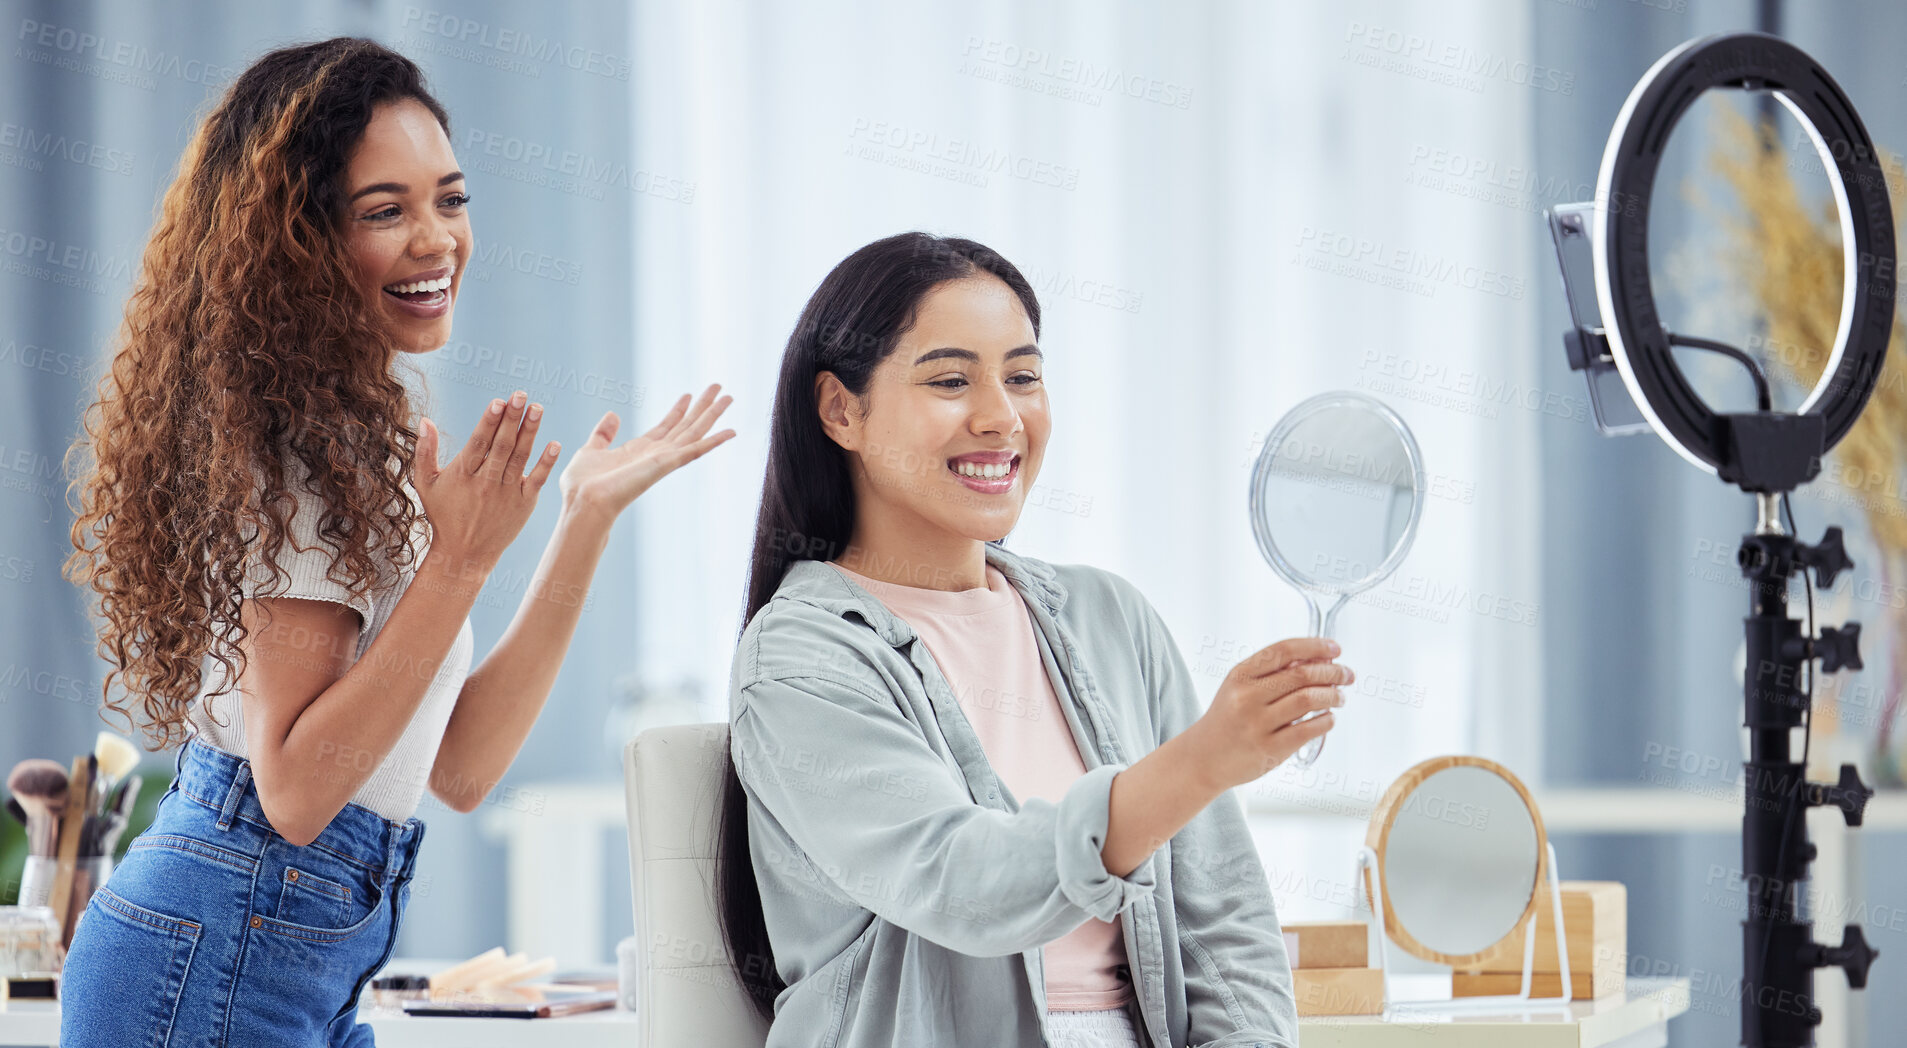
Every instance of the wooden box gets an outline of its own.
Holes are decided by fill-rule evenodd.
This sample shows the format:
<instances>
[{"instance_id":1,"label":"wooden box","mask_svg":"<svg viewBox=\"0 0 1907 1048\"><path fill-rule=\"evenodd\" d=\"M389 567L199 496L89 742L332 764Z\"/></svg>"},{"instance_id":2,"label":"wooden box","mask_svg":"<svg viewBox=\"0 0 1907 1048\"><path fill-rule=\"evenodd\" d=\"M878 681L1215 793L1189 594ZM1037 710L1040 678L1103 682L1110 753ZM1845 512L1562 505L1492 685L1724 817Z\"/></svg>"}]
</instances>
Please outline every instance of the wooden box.
<instances>
[{"instance_id":1,"label":"wooden box","mask_svg":"<svg viewBox=\"0 0 1907 1048\"><path fill-rule=\"evenodd\" d=\"M1590 999L1623 990L1626 965L1626 887L1620 882L1563 881L1561 885L1573 999ZM1523 938L1519 934L1507 940L1481 963L1453 973L1453 995L1514 994L1520 986ZM1554 996L1561 988L1548 889L1546 884L1539 891L1531 994L1538 996Z\"/></svg>"},{"instance_id":2,"label":"wooden box","mask_svg":"<svg viewBox=\"0 0 1907 1048\"><path fill-rule=\"evenodd\" d=\"M1367 1015L1382 1013L1384 1004L1384 985L1382 972L1379 968L1360 967L1322 968L1293 968L1295 1008L1299 1016Z\"/></svg>"},{"instance_id":3,"label":"wooden box","mask_svg":"<svg viewBox=\"0 0 1907 1048\"><path fill-rule=\"evenodd\" d=\"M1290 966L1294 969L1362 969L1368 965L1368 927L1364 921L1309 921L1282 924Z\"/></svg>"}]
</instances>

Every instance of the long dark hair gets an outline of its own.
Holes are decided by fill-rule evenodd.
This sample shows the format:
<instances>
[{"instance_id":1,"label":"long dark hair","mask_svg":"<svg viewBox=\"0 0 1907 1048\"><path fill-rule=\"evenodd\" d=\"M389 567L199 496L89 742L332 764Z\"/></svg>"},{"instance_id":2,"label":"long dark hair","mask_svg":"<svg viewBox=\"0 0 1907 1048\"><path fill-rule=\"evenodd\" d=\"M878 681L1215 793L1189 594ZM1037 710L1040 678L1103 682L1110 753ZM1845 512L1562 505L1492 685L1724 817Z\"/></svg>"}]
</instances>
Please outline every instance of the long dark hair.
<instances>
[{"instance_id":1,"label":"long dark hair","mask_svg":"<svg viewBox=\"0 0 1907 1048\"><path fill-rule=\"evenodd\" d=\"M1033 289L1021 272L996 252L974 241L909 232L876 241L854 252L833 269L811 296L786 346L771 418L768 458L747 587L743 629L775 594L788 568L798 559L830 560L847 549L857 512L846 452L827 435L820 423L814 388L818 374L831 371L856 397L865 394L871 375L913 325L921 299L942 283L984 272L999 278L1019 297L1037 338L1041 312ZM745 794L731 758L726 752L716 885L717 901L732 964L762 1017L772 1020L774 999L785 986L775 967L749 851Z\"/></svg>"}]
</instances>

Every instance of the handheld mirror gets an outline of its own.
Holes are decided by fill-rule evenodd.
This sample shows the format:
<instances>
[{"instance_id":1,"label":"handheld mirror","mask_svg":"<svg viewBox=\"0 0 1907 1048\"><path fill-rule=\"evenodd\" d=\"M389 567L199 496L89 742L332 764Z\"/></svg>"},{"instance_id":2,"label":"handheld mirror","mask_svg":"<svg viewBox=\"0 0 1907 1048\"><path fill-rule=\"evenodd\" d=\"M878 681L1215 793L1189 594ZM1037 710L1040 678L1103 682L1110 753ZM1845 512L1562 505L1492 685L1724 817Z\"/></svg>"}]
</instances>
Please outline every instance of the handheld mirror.
<instances>
[{"instance_id":1,"label":"handheld mirror","mask_svg":"<svg viewBox=\"0 0 1907 1048\"><path fill-rule=\"evenodd\" d=\"M1352 597L1388 577L1407 554L1419 520L1425 485L1421 454L1413 435L1400 417L1380 401L1361 393L1338 391L1317 395L1294 406L1276 425L1260 451L1251 481L1250 518L1259 549L1276 573L1300 591L1308 605L1310 636L1333 637L1337 612ZM1321 735L1292 759L1301 767L1313 763L1323 748Z\"/></svg>"}]
</instances>

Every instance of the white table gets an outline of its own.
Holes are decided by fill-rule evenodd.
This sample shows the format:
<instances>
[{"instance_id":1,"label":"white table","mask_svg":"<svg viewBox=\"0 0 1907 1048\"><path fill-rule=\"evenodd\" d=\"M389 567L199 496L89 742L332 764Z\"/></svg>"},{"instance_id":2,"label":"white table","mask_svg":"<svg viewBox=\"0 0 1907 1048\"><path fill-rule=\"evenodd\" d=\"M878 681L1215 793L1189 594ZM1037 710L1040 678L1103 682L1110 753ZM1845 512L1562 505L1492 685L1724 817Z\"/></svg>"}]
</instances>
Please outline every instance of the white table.
<instances>
[{"instance_id":1,"label":"white table","mask_svg":"<svg viewBox=\"0 0 1907 1048\"><path fill-rule=\"evenodd\" d=\"M1567 1019L1558 1007L1518 1014L1438 1016L1400 1011L1388 1021L1378 1016L1306 1017L1299 1022L1303 1048L1663 1048L1667 1043L1667 1021L1689 1010L1690 984L1687 978L1659 979L1629 977L1624 993L1571 1003ZM1423 998L1449 998L1450 977L1446 975L1393 975L1400 992Z\"/></svg>"},{"instance_id":2,"label":"white table","mask_svg":"<svg viewBox=\"0 0 1907 1048\"><path fill-rule=\"evenodd\" d=\"M631 1048L637 1043L636 1015L619 1007L547 1019L478 1018L407 1015L375 1007L368 989L360 1005L359 1020L372 1025L379 1048L610 1048ZM31 1046L41 1048L58 1045L59 1009L57 1002L13 1001L0 1011L0 1046ZM427 974L456 962L439 960L395 959L380 974Z\"/></svg>"},{"instance_id":3,"label":"white table","mask_svg":"<svg viewBox=\"0 0 1907 1048\"><path fill-rule=\"evenodd\" d=\"M1412 1017L1387 1022L1375 1016L1307 1017L1299 1022L1304 1048L1662 1048L1668 1043L1666 1023L1689 1007L1689 980L1629 978L1625 994L1572 1003L1569 1020L1554 1012L1496 1016ZM638 1030L634 1014L619 1008L550 1019L420 1017L392 1014L368 1006L368 1000L359 1017L373 1026L379 1048L634 1048ZM0 1045L56 1046L59 1006L50 1002L15 1002L0 1014ZM1442 993L1448 995L1449 976L1396 976L1412 992L1432 997L1441 979ZM427 972L443 966L445 962L393 961L388 972Z\"/></svg>"},{"instance_id":4,"label":"white table","mask_svg":"<svg viewBox=\"0 0 1907 1048\"><path fill-rule=\"evenodd\" d=\"M1630 834L1740 833L1743 804L1740 782L1723 782L1714 789L1645 787L1612 787L1535 791L1547 833ZM1818 899L1857 900L1868 898L1860 883L1862 838L1877 833L1907 833L1907 789L1887 789L1868 801L1862 829L1849 831L1836 808L1811 808L1806 814L1808 833L1819 852L1810 869L1808 892ZM1243 796L1249 817L1290 823L1295 818L1330 824L1368 822L1371 802L1327 796L1322 804L1293 789L1283 788L1274 795L1248 789ZM1854 993L1876 993L1872 982L1868 990L1851 992L1844 979L1827 974L1816 979L1814 995L1825 1016L1814 1032L1817 1048L1849 1048L1871 1042L1863 1008ZM1810 759L1810 779L1835 779L1843 754L1818 753ZM1816 920L1813 931L1816 940L1838 945L1842 930L1837 922ZM1732 931L1740 922L1729 917L1724 921ZM1564 855L1561 867L1567 876L1570 860Z\"/></svg>"}]
</instances>

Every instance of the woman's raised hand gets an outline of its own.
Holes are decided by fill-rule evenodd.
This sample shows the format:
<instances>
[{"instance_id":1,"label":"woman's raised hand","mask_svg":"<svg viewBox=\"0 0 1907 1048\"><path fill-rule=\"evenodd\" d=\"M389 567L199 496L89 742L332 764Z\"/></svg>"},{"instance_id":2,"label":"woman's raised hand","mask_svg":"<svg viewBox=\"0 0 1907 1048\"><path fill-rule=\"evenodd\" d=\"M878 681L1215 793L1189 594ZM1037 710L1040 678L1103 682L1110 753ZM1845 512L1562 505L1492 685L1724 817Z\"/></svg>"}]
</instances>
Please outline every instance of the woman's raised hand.
<instances>
[{"instance_id":1,"label":"woman's raised hand","mask_svg":"<svg viewBox=\"0 0 1907 1048\"><path fill-rule=\"evenodd\" d=\"M558 481L566 504L576 501L605 510L613 517L663 477L736 435L732 428L704 436L732 401L731 396L716 397L720 384L713 384L691 405L688 393L681 396L667 415L649 431L616 447L609 446L621 423L614 411L605 414L583 446L574 453Z\"/></svg>"},{"instance_id":2,"label":"woman's raised hand","mask_svg":"<svg viewBox=\"0 0 1907 1048\"><path fill-rule=\"evenodd\" d=\"M1230 671L1205 714L1183 734L1195 737L1215 786L1223 789L1251 782L1286 760L1307 742L1329 731L1335 719L1330 711L1344 702L1337 687L1356 679L1351 669L1331 661L1339 653L1335 641L1307 636L1280 641L1248 656ZM1314 711L1320 715L1304 722L1298 719Z\"/></svg>"},{"instance_id":3,"label":"woman's raised hand","mask_svg":"<svg viewBox=\"0 0 1907 1048\"><path fill-rule=\"evenodd\" d=\"M432 526L432 547L457 558L460 565L488 573L525 524L558 457L560 445L550 442L527 476L523 473L534 446L543 406L527 403L527 394L518 390L509 401L494 400L463 447L446 465L438 466L440 433L430 419L423 418L411 478Z\"/></svg>"}]
</instances>

